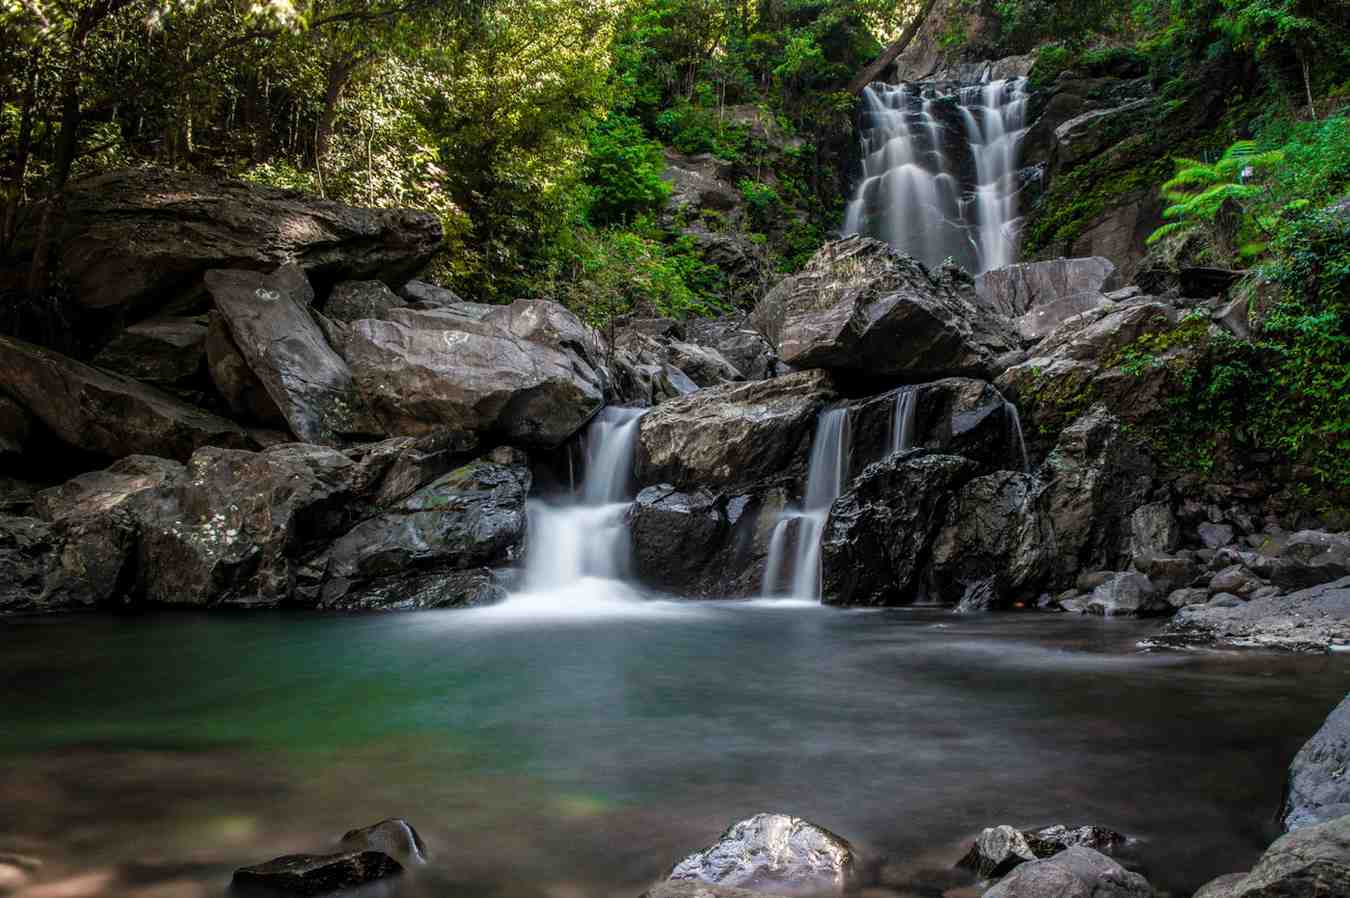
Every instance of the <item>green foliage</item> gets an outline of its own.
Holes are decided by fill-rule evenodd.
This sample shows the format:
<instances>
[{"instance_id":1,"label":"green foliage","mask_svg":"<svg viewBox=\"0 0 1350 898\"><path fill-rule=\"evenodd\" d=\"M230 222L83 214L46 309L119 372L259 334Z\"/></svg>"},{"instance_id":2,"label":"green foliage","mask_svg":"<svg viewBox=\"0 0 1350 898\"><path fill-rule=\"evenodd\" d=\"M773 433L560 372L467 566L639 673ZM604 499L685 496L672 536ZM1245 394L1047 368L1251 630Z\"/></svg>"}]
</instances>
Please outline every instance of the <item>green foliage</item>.
<instances>
[{"instance_id":1,"label":"green foliage","mask_svg":"<svg viewBox=\"0 0 1350 898\"><path fill-rule=\"evenodd\" d=\"M1234 254L1234 242L1243 226L1242 218L1254 202L1265 196L1267 190L1258 182L1262 174L1281 163L1284 157L1282 150L1260 151L1254 140L1235 142L1213 163L1183 158L1175 159L1176 171L1172 178L1162 185L1161 191L1170 204L1162 211L1166 223L1154 231L1147 241L1151 246L1165 238L1205 231L1210 244L1223 256ZM1265 243L1257 241L1241 244L1237 251L1239 255L1258 255ZM1259 220L1249 216L1247 230L1260 229Z\"/></svg>"},{"instance_id":2,"label":"green foliage","mask_svg":"<svg viewBox=\"0 0 1350 898\"><path fill-rule=\"evenodd\" d=\"M589 148L584 170L587 183L593 187L589 216L598 225L630 220L633 216L659 208L668 198L672 188L662 177L665 165L661 145L647 137L638 120L625 114L613 114L590 129Z\"/></svg>"}]
</instances>

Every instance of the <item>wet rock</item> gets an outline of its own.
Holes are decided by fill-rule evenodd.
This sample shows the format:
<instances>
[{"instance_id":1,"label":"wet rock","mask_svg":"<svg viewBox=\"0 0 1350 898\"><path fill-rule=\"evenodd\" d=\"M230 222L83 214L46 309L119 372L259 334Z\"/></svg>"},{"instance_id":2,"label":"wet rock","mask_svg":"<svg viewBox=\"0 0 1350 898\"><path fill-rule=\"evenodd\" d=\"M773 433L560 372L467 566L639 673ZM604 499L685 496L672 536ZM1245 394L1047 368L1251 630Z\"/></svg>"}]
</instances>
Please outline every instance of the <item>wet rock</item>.
<instances>
[{"instance_id":1,"label":"wet rock","mask_svg":"<svg viewBox=\"0 0 1350 898\"><path fill-rule=\"evenodd\" d=\"M971 285L947 271L935 276L918 262L871 238L851 237L825 245L800 273L781 282L761 301L752 318L757 328L776 344L784 362L799 369L815 367L878 376L902 376L911 380L929 380L952 375L988 376L997 358L1016 348L1005 338L1006 327L992 311L977 305Z\"/></svg>"},{"instance_id":2,"label":"wet rock","mask_svg":"<svg viewBox=\"0 0 1350 898\"><path fill-rule=\"evenodd\" d=\"M371 278L399 284L426 264L441 243L441 226L435 214L405 210L356 208L287 191L162 169L137 168L111 172L78 181L68 190L56 240L60 267L83 307L133 319L142 318L171 302L188 308L200 294L200 276L210 269L226 268L268 271L292 261L322 283Z\"/></svg>"},{"instance_id":3,"label":"wet rock","mask_svg":"<svg viewBox=\"0 0 1350 898\"><path fill-rule=\"evenodd\" d=\"M1203 545L1208 548L1218 549L1231 544L1234 538L1234 530L1230 525L1205 522L1198 526L1197 533Z\"/></svg>"},{"instance_id":4,"label":"wet rock","mask_svg":"<svg viewBox=\"0 0 1350 898\"><path fill-rule=\"evenodd\" d=\"M1350 776L1345 775L1350 768L1350 694L1333 710L1321 727L1302 748L1290 765L1281 815L1282 824L1287 832L1326 822L1350 814Z\"/></svg>"},{"instance_id":5,"label":"wet rock","mask_svg":"<svg viewBox=\"0 0 1350 898\"><path fill-rule=\"evenodd\" d=\"M420 836L408 821L402 818L390 818L367 827L348 831L342 838L341 847L347 851L378 851L405 865L425 864L427 858L426 848Z\"/></svg>"},{"instance_id":6,"label":"wet rock","mask_svg":"<svg viewBox=\"0 0 1350 898\"><path fill-rule=\"evenodd\" d=\"M744 889L689 880L660 882L642 894L641 898L776 898L760 890Z\"/></svg>"},{"instance_id":7,"label":"wet rock","mask_svg":"<svg viewBox=\"0 0 1350 898\"><path fill-rule=\"evenodd\" d=\"M702 578L708 565L723 546L728 525L719 497L705 490L683 492L668 484L642 489L628 514L636 570L642 582L669 589L692 586Z\"/></svg>"},{"instance_id":8,"label":"wet rock","mask_svg":"<svg viewBox=\"0 0 1350 898\"><path fill-rule=\"evenodd\" d=\"M668 878L675 881L694 880L723 886L781 890L790 893L843 893L853 882L855 853L849 843L833 833L802 819L780 814L759 814L731 826L716 843L676 864Z\"/></svg>"},{"instance_id":9,"label":"wet rock","mask_svg":"<svg viewBox=\"0 0 1350 898\"><path fill-rule=\"evenodd\" d=\"M359 402L347 363L331 347L309 311L314 293L300 268L287 265L271 275L235 270L214 270L207 273L205 283L233 338L234 345L282 414L292 432L302 441L332 446L348 435L378 433Z\"/></svg>"},{"instance_id":10,"label":"wet rock","mask_svg":"<svg viewBox=\"0 0 1350 898\"><path fill-rule=\"evenodd\" d=\"M52 606L48 600L48 581L55 551L60 542L49 523L35 518L0 515L0 613L23 613L50 610Z\"/></svg>"},{"instance_id":11,"label":"wet rock","mask_svg":"<svg viewBox=\"0 0 1350 898\"><path fill-rule=\"evenodd\" d=\"M982 604L988 607L1006 607L1019 597L1034 596L1053 569L1055 553L1052 528L1042 506L1043 485L1029 475L1005 471L973 479L962 486L949 503L944 525L931 546L931 575L936 598L947 603L961 601L974 583L985 583L988 594Z\"/></svg>"},{"instance_id":12,"label":"wet rock","mask_svg":"<svg viewBox=\"0 0 1350 898\"><path fill-rule=\"evenodd\" d=\"M183 460L202 445L249 446L255 442L243 429L229 421L186 404L154 388L122 376L91 367L51 351L0 336L0 394L4 394L64 444L89 453L114 458L137 454L148 454Z\"/></svg>"},{"instance_id":13,"label":"wet rock","mask_svg":"<svg viewBox=\"0 0 1350 898\"><path fill-rule=\"evenodd\" d=\"M260 888L300 895L317 895L362 885L400 874L403 869L397 861L382 852L373 851L352 851L328 855L291 855L280 857L266 863L238 869L233 873L232 886L242 889Z\"/></svg>"},{"instance_id":14,"label":"wet rock","mask_svg":"<svg viewBox=\"0 0 1350 898\"><path fill-rule=\"evenodd\" d=\"M360 320L353 324L345 350L358 391L388 433L397 435L452 434L459 451L471 451L487 436L538 447L556 447L580 429L602 407L604 384L599 374L581 362L579 355L548 344L561 336L547 317L528 314L507 323L539 337L542 343L523 338L488 318L478 321L445 311L420 312L402 309L393 311L391 321Z\"/></svg>"},{"instance_id":15,"label":"wet rock","mask_svg":"<svg viewBox=\"0 0 1350 898\"><path fill-rule=\"evenodd\" d=\"M1210 594L1207 588L1183 588L1175 590L1168 595L1167 600L1169 604L1178 609L1188 606L1205 604L1210 600Z\"/></svg>"},{"instance_id":16,"label":"wet rock","mask_svg":"<svg viewBox=\"0 0 1350 898\"><path fill-rule=\"evenodd\" d=\"M976 839L967 855L958 864L970 869L982 879L1000 879L1021 864L1039 858L1025 834L1013 827L1005 825L983 829Z\"/></svg>"},{"instance_id":17,"label":"wet rock","mask_svg":"<svg viewBox=\"0 0 1350 898\"><path fill-rule=\"evenodd\" d=\"M205 344L210 379L231 413L240 419L255 424L285 426L285 418L263 383L251 369L236 346L223 317L217 312L212 312L209 320L208 333Z\"/></svg>"},{"instance_id":18,"label":"wet rock","mask_svg":"<svg viewBox=\"0 0 1350 898\"><path fill-rule=\"evenodd\" d=\"M1213 593L1230 593L1245 599L1250 597L1264 584L1243 566L1239 564L1227 567L1215 574L1209 582L1209 590Z\"/></svg>"},{"instance_id":19,"label":"wet rock","mask_svg":"<svg viewBox=\"0 0 1350 898\"><path fill-rule=\"evenodd\" d=\"M197 318L160 318L137 323L120 332L93 360L97 366L180 395L198 387L205 369L207 326Z\"/></svg>"},{"instance_id":20,"label":"wet rock","mask_svg":"<svg viewBox=\"0 0 1350 898\"><path fill-rule=\"evenodd\" d=\"M1323 823L1305 826L1283 836L1271 845L1251 872L1240 878L1233 874L1208 883L1198 894L1216 898L1279 898L1335 896L1350 894L1350 816L1342 816Z\"/></svg>"},{"instance_id":21,"label":"wet rock","mask_svg":"<svg viewBox=\"0 0 1350 898\"><path fill-rule=\"evenodd\" d=\"M381 281L348 281L336 285L324 305L323 311L328 318L341 322L351 322L363 318L385 319L394 308L403 307L407 304Z\"/></svg>"},{"instance_id":22,"label":"wet rock","mask_svg":"<svg viewBox=\"0 0 1350 898\"><path fill-rule=\"evenodd\" d=\"M947 519L947 507L955 493L978 474L978 465L957 456L929 454L921 450L871 465L834 504L824 530L822 546L823 600L828 604L857 606L902 605L928 598L932 587L926 575L926 563L933 541Z\"/></svg>"},{"instance_id":23,"label":"wet rock","mask_svg":"<svg viewBox=\"0 0 1350 898\"><path fill-rule=\"evenodd\" d=\"M818 411L834 395L831 379L822 371L809 371L755 383L727 385L703 390L662 403L641 419L636 476L642 484L670 483L680 489L717 489L729 485L754 483L769 477L789 475L793 468L804 464Z\"/></svg>"},{"instance_id":24,"label":"wet rock","mask_svg":"<svg viewBox=\"0 0 1350 898\"><path fill-rule=\"evenodd\" d=\"M1107 616L1147 616L1171 611L1171 606L1160 596L1148 577L1137 573L1121 573L1094 589L1086 607L1089 613Z\"/></svg>"},{"instance_id":25,"label":"wet rock","mask_svg":"<svg viewBox=\"0 0 1350 898\"><path fill-rule=\"evenodd\" d=\"M1289 594L1241 602L1229 608L1212 603L1183 608L1153 643L1162 646L1213 645L1229 647L1250 647L1302 652L1326 652L1335 647L1350 645L1350 576L1341 580Z\"/></svg>"},{"instance_id":26,"label":"wet rock","mask_svg":"<svg viewBox=\"0 0 1350 898\"><path fill-rule=\"evenodd\" d=\"M1103 827L1089 825L1074 827L1057 824L1027 833L1038 845L1038 850L1043 852L1049 850L1056 852L1079 846L1106 853L1110 853L1125 845L1128 840L1123 834Z\"/></svg>"},{"instance_id":27,"label":"wet rock","mask_svg":"<svg viewBox=\"0 0 1350 898\"><path fill-rule=\"evenodd\" d=\"M984 893L984 898L1092 898L1152 898L1153 890L1142 876L1128 871L1110 858L1090 848L1074 847L1050 857L1021 864L1002 880Z\"/></svg>"}]
</instances>

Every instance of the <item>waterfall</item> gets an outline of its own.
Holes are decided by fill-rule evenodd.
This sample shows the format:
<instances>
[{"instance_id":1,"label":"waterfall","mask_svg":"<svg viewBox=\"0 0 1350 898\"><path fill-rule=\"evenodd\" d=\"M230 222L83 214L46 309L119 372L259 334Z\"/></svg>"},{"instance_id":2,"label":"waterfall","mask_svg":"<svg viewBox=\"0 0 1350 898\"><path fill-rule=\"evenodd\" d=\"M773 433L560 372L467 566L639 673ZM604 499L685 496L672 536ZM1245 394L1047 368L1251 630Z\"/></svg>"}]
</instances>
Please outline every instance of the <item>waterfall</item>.
<instances>
[{"instance_id":1,"label":"waterfall","mask_svg":"<svg viewBox=\"0 0 1350 898\"><path fill-rule=\"evenodd\" d=\"M784 510L771 536L762 589L764 595L785 595L798 599L819 599L821 595L821 550L824 525L834 500L842 493L850 456L850 426L849 413L847 407L827 410L819 416L811 450L806 491L801 508Z\"/></svg>"},{"instance_id":2,"label":"waterfall","mask_svg":"<svg viewBox=\"0 0 1350 898\"><path fill-rule=\"evenodd\" d=\"M624 516L629 508L635 446L642 409L606 407L595 417L584 436L585 464L580 496L574 501L557 504L531 499L528 508L529 539L524 585L531 592L565 588L589 577L621 581L629 572L630 544Z\"/></svg>"},{"instance_id":3,"label":"waterfall","mask_svg":"<svg viewBox=\"0 0 1350 898\"><path fill-rule=\"evenodd\" d=\"M862 179L846 213L843 233L877 237L934 268L951 258L974 274L1011 264L1016 258L1018 149L1025 131L1026 79L1011 79L961 87L943 83L885 85L876 82L864 89L861 115Z\"/></svg>"},{"instance_id":4,"label":"waterfall","mask_svg":"<svg viewBox=\"0 0 1350 898\"><path fill-rule=\"evenodd\" d=\"M1031 465L1018 410L1014 404L1005 400L1005 407L1010 423L1012 434L1019 450L1023 473L1031 474Z\"/></svg>"},{"instance_id":5,"label":"waterfall","mask_svg":"<svg viewBox=\"0 0 1350 898\"><path fill-rule=\"evenodd\" d=\"M892 429L887 454L889 455L905 451L913 447L914 437L917 390L902 388L896 392L896 399L893 411Z\"/></svg>"}]
</instances>

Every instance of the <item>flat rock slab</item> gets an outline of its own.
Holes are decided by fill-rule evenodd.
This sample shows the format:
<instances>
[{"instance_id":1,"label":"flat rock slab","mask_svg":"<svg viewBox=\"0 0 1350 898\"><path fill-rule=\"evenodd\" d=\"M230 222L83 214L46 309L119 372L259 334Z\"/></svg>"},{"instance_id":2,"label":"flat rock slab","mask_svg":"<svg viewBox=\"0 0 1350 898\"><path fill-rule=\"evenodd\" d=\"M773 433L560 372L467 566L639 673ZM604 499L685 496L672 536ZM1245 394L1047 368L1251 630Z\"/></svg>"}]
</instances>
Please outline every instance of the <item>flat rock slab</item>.
<instances>
[{"instance_id":1,"label":"flat rock slab","mask_svg":"<svg viewBox=\"0 0 1350 898\"><path fill-rule=\"evenodd\" d=\"M1342 579L1286 595L1255 599L1229 607L1213 603L1184 607L1162 633L1148 642L1157 647L1216 646L1318 653L1350 647L1350 576Z\"/></svg>"},{"instance_id":2,"label":"flat rock slab","mask_svg":"<svg viewBox=\"0 0 1350 898\"><path fill-rule=\"evenodd\" d=\"M249 447L257 444L242 428L227 420L184 403L152 387L126 377L86 365L58 353L0 335L0 394L5 394L64 443L77 449L112 458L143 454L185 460L201 446Z\"/></svg>"},{"instance_id":3,"label":"flat rock slab","mask_svg":"<svg viewBox=\"0 0 1350 898\"><path fill-rule=\"evenodd\" d=\"M236 870L231 884L236 888L277 892L296 895L320 895L342 889L358 886L401 873L403 869L399 863L380 851L368 850L325 855L292 855L280 857L265 863Z\"/></svg>"}]
</instances>

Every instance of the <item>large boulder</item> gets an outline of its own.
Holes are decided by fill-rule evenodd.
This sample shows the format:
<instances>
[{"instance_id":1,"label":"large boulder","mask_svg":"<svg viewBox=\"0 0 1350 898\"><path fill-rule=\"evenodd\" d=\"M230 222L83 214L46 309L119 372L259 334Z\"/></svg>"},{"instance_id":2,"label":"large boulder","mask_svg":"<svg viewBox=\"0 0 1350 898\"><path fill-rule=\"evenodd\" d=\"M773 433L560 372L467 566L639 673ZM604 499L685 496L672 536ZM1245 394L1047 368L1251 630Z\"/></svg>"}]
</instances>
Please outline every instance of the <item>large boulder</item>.
<instances>
[{"instance_id":1,"label":"large boulder","mask_svg":"<svg viewBox=\"0 0 1350 898\"><path fill-rule=\"evenodd\" d=\"M1323 725L1302 748L1290 765L1281 817L1285 830L1290 831L1321 823L1350 814L1350 778L1345 775L1350 766L1350 694L1332 711Z\"/></svg>"},{"instance_id":2,"label":"large boulder","mask_svg":"<svg viewBox=\"0 0 1350 898\"><path fill-rule=\"evenodd\" d=\"M218 395L235 418L257 425L286 427L285 418L260 378L253 372L236 345L223 316L213 311L210 315L205 346L209 375Z\"/></svg>"},{"instance_id":3,"label":"large boulder","mask_svg":"<svg viewBox=\"0 0 1350 898\"><path fill-rule=\"evenodd\" d=\"M442 239L440 222L434 214L405 210L356 208L287 191L169 170L140 168L115 171L78 181L69 188L56 238L61 272L70 282L81 306L136 320L167 305L188 307L201 297L201 277L207 270L225 268L267 271L294 262L325 286L343 280L376 279L399 284L427 264Z\"/></svg>"},{"instance_id":4,"label":"large boulder","mask_svg":"<svg viewBox=\"0 0 1350 898\"><path fill-rule=\"evenodd\" d=\"M926 570L934 538L946 520L951 497L978 474L978 466L967 459L918 450L871 465L833 505L822 536L822 582L824 603L837 605L868 606L909 604L929 597L933 588Z\"/></svg>"},{"instance_id":5,"label":"large boulder","mask_svg":"<svg viewBox=\"0 0 1350 898\"><path fill-rule=\"evenodd\" d=\"M1316 586L1329 581L1350 576L1350 534L1308 530L1296 532L1279 541L1272 554L1259 554L1252 565L1253 571L1281 588L1294 590Z\"/></svg>"},{"instance_id":6,"label":"large boulder","mask_svg":"<svg viewBox=\"0 0 1350 898\"><path fill-rule=\"evenodd\" d=\"M1050 857L1077 846L1110 853L1127 842L1125 835L1103 827L1089 826L1069 827L1059 824L1035 830L1019 830L1012 826L1002 825L982 830L959 865L972 870L983 879L999 879L1024 862Z\"/></svg>"},{"instance_id":7,"label":"large boulder","mask_svg":"<svg viewBox=\"0 0 1350 898\"><path fill-rule=\"evenodd\" d=\"M239 869L234 872L232 886L238 889L263 889L275 894L311 896L328 894L360 886L400 874L404 868L396 861L379 850L343 852L329 855L290 855L279 857L265 863Z\"/></svg>"},{"instance_id":8,"label":"large boulder","mask_svg":"<svg viewBox=\"0 0 1350 898\"><path fill-rule=\"evenodd\" d=\"M1315 825L1305 826L1283 836L1270 846L1250 874L1221 876L1196 893L1210 898L1326 898L1350 894L1350 814Z\"/></svg>"},{"instance_id":9,"label":"large boulder","mask_svg":"<svg viewBox=\"0 0 1350 898\"><path fill-rule=\"evenodd\" d=\"M309 311L315 294L300 268L287 265L270 275L240 270L213 270L206 274L206 284L232 336L235 345L285 419L292 433L304 442L333 445L345 436L375 433L372 423L359 404L347 363L332 348Z\"/></svg>"},{"instance_id":10,"label":"large boulder","mask_svg":"<svg viewBox=\"0 0 1350 898\"><path fill-rule=\"evenodd\" d=\"M51 351L0 335L0 395L5 395L65 445L94 455L115 458L136 454L148 454L184 460L200 447L210 445L243 447L255 444L253 438L234 423L184 403L148 385L76 361Z\"/></svg>"},{"instance_id":11,"label":"large boulder","mask_svg":"<svg viewBox=\"0 0 1350 898\"><path fill-rule=\"evenodd\" d=\"M1343 579L1286 595L1266 596L1243 602L1190 605L1181 609L1154 643L1167 646L1212 645L1230 647L1248 647L1300 652L1323 653L1350 645L1350 576Z\"/></svg>"},{"instance_id":12,"label":"large boulder","mask_svg":"<svg viewBox=\"0 0 1350 898\"><path fill-rule=\"evenodd\" d=\"M953 375L990 376L999 358L1014 349L1006 334L1007 326L993 313L977 304L970 283L949 269L935 275L918 262L875 239L854 236L825 245L800 273L784 280L763 299L753 315L754 322L777 346L784 363L801 368L815 367L918 381Z\"/></svg>"},{"instance_id":13,"label":"large boulder","mask_svg":"<svg viewBox=\"0 0 1350 898\"><path fill-rule=\"evenodd\" d=\"M201 386L205 372L207 325L199 318L157 318L134 324L118 334L93 360L97 366L174 393L182 398L193 395Z\"/></svg>"},{"instance_id":14,"label":"large boulder","mask_svg":"<svg viewBox=\"0 0 1350 898\"><path fill-rule=\"evenodd\" d=\"M37 518L0 515L0 614L23 613L48 610L50 606L48 584L52 559L60 541L50 524Z\"/></svg>"},{"instance_id":15,"label":"large boulder","mask_svg":"<svg viewBox=\"0 0 1350 898\"><path fill-rule=\"evenodd\" d=\"M695 345L714 349L736 369L739 374L748 380L759 380L774 376L777 368L777 357L767 339L748 325L743 318L725 318L713 319L699 318L688 321L684 328L687 342Z\"/></svg>"},{"instance_id":16,"label":"large boulder","mask_svg":"<svg viewBox=\"0 0 1350 898\"><path fill-rule=\"evenodd\" d=\"M359 393L385 428L391 434L418 435L447 431L460 449L471 450L490 434L515 442L542 447L556 447L579 430L603 404L603 380L546 317L522 316L506 323L530 335L525 338L489 319L473 320L449 311L394 310L391 321L361 320L353 324L345 349ZM556 306L556 317L570 314Z\"/></svg>"},{"instance_id":17,"label":"large boulder","mask_svg":"<svg viewBox=\"0 0 1350 898\"><path fill-rule=\"evenodd\" d=\"M1110 302L1105 294L1118 287L1115 266L1106 258L1090 257L1023 263L985 272L976 278L976 296L980 303L1013 320L1019 336L1025 341L1034 342L1044 338L1071 317L1103 307Z\"/></svg>"},{"instance_id":18,"label":"large boulder","mask_svg":"<svg viewBox=\"0 0 1350 898\"><path fill-rule=\"evenodd\" d=\"M637 476L642 484L669 483L681 489L715 489L790 474L805 461L818 412L834 395L831 378L822 371L808 371L764 381L711 388L664 402L642 418L639 434Z\"/></svg>"},{"instance_id":19,"label":"large boulder","mask_svg":"<svg viewBox=\"0 0 1350 898\"><path fill-rule=\"evenodd\" d=\"M827 830L800 818L779 814L762 813L733 825L712 845L687 857L673 868L668 878L675 881L692 880L716 885L807 894L842 893L851 886L854 874L854 852L848 842Z\"/></svg>"},{"instance_id":20,"label":"large boulder","mask_svg":"<svg viewBox=\"0 0 1350 898\"><path fill-rule=\"evenodd\" d=\"M336 285L323 305L323 312L330 319L346 323L365 318L385 319L393 309L409 305L381 281L347 281Z\"/></svg>"},{"instance_id":21,"label":"large boulder","mask_svg":"<svg viewBox=\"0 0 1350 898\"><path fill-rule=\"evenodd\" d=\"M1073 847L1051 857L1021 864L997 884L985 892L983 898L1153 898L1153 890L1142 876L1127 870L1110 858L1088 847Z\"/></svg>"},{"instance_id":22,"label":"large boulder","mask_svg":"<svg viewBox=\"0 0 1350 898\"><path fill-rule=\"evenodd\" d=\"M785 492L780 489L757 494L730 495L701 489L682 491L666 483L641 490L628 512L629 532L632 542L635 573L643 583L688 596L730 597L753 594L759 589L774 522L785 504Z\"/></svg>"}]
</instances>

